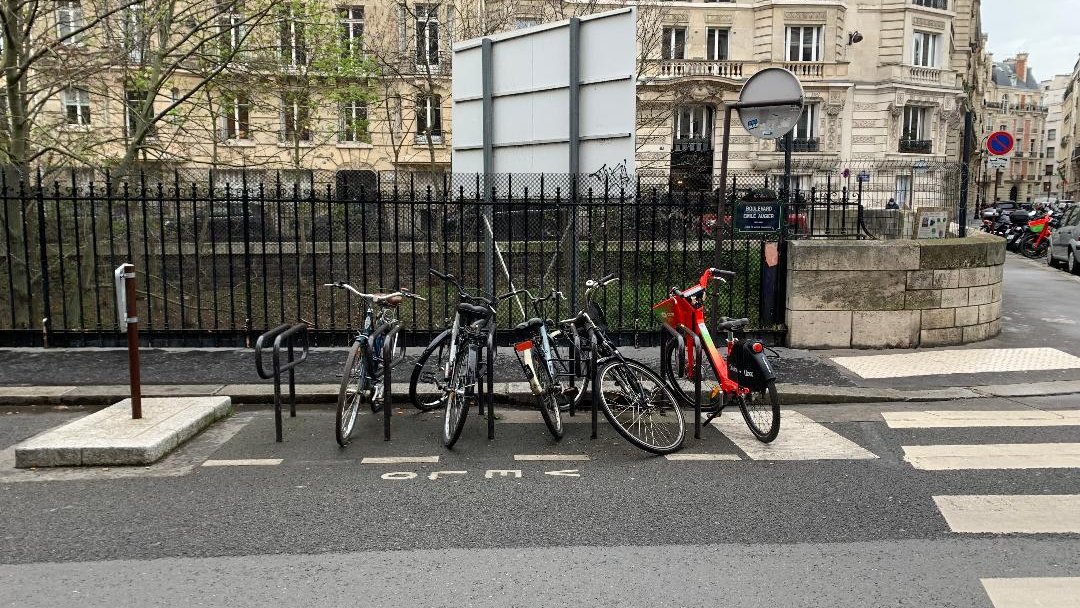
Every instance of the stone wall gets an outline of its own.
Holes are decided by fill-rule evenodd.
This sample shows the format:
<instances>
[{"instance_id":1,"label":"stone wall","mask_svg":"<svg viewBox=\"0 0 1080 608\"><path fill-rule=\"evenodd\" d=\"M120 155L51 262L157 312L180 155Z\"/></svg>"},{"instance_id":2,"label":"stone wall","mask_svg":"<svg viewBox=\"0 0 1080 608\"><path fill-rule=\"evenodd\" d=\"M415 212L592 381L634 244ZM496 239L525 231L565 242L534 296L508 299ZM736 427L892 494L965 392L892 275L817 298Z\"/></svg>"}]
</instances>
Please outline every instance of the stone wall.
<instances>
[{"instance_id":1,"label":"stone wall","mask_svg":"<svg viewBox=\"0 0 1080 608\"><path fill-rule=\"evenodd\" d=\"M904 348L965 344L993 337L999 333L1002 304L1002 274L1005 254L1003 238L980 234L962 239L867 241L792 241L788 248L787 321L789 345L798 348Z\"/></svg>"}]
</instances>

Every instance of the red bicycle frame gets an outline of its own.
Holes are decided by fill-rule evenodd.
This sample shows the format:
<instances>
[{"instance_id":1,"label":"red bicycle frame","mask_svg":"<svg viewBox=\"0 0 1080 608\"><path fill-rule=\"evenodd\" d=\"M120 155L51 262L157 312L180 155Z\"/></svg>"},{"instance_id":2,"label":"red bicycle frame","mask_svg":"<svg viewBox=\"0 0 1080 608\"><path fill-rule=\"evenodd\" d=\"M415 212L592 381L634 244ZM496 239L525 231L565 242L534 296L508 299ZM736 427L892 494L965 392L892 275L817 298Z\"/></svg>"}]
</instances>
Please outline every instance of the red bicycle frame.
<instances>
[{"instance_id":1,"label":"red bicycle frame","mask_svg":"<svg viewBox=\"0 0 1080 608\"><path fill-rule=\"evenodd\" d=\"M727 364L721 355L707 327L704 316L704 297L710 280L716 277L717 268L709 268L701 276L698 283L679 293L672 293L670 297L653 306L659 313L663 322L676 330L681 326L689 329L701 339L705 355L720 381L720 390L727 394L750 394L750 389L741 386L729 377ZM689 342L685 345L687 352L687 378L693 379L695 345ZM726 356L731 357L734 343L728 339L726 346Z\"/></svg>"},{"instance_id":2,"label":"red bicycle frame","mask_svg":"<svg viewBox=\"0 0 1080 608\"><path fill-rule=\"evenodd\" d=\"M1048 228L1048 224L1050 221L1050 215L1046 215L1038 219L1033 220L1028 223L1028 227L1031 232L1035 234L1033 246L1037 248L1046 238L1049 232Z\"/></svg>"}]
</instances>

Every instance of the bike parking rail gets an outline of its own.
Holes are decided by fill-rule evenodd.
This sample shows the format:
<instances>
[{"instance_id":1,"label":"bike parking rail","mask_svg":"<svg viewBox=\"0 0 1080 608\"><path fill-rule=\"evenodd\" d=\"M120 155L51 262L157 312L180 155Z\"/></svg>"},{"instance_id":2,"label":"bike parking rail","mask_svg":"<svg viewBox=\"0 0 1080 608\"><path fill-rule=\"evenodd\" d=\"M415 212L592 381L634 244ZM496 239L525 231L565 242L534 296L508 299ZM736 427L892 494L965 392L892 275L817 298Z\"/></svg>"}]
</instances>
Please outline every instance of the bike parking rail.
<instances>
[{"instance_id":1,"label":"bike parking rail","mask_svg":"<svg viewBox=\"0 0 1080 608\"><path fill-rule=\"evenodd\" d=\"M700 338L690 329L682 325L678 325L677 331L665 323L661 325L662 329L670 335L676 342L675 350L678 354L677 369L682 370L685 363L685 340L681 334L694 340L694 373L695 395L694 430L694 439L700 439L701 433L701 362L703 349ZM679 389L675 385L672 389Z\"/></svg>"},{"instance_id":2,"label":"bike parking rail","mask_svg":"<svg viewBox=\"0 0 1080 608\"><path fill-rule=\"evenodd\" d=\"M282 324L262 334L257 340L255 350L257 373L262 379L274 379L275 432L276 442L283 442L281 399L281 384L282 374L288 372L289 386L290 417L296 417L295 367L307 360L309 352L308 325L304 323L298 324ZM272 340L272 369L268 374L263 363L263 348L268 340ZM296 336L302 338L302 353L299 359L295 359ZM281 352L283 345L286 349L288 359L283 366L281 358Z\"/></svg>"},{"instance_id":3,"label":"bike parking rail","mask_svg":"<svg viewBox=\"0 0 1080 608\"><path fill-rule=\"evenodd\" d=\"M405 347L401 349L401 355L397 360L393 360L395 339L401 331L403 326L399 320L391 320L376 328L372 335L380 335L385 332L382 344L382 354L384 382L383 399L383 414L384 440L388 442L391 438L392 370L394 366L404 360ZM404 334L400 337L404 340Z\"/></svg>"}]
</instances>

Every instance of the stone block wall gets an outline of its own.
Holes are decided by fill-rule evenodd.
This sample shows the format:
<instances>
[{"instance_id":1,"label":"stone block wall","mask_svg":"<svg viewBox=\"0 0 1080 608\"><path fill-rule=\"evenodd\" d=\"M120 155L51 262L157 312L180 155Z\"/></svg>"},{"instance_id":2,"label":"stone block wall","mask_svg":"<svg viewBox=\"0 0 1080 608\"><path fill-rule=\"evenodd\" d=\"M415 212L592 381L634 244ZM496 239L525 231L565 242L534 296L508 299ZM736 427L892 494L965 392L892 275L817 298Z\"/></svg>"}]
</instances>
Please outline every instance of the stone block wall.
<instances>
[{"instance_id":1,"label":"stone block wall","mask_svg":"<svg viewBox=\"0 0 1080 608\"><path fill-rule=\"evenodd\" d=\"M999 334L1002 305L1002 273L1005 256L1004 239L980 233L964 239L868 241L794 241L788 244L787 321L789 346L800 348L905 348L964 344L990 338Z\"/></svg>"}]
</instances>

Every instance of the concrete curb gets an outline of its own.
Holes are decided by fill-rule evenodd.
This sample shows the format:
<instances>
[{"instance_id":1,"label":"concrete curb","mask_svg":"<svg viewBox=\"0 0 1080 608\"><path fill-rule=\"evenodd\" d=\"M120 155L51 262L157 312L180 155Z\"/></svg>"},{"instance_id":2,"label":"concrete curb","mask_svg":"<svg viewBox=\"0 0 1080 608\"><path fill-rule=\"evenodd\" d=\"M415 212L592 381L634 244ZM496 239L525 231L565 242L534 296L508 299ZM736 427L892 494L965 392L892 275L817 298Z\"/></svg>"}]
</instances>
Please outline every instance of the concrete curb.
<instances>
[{"instance_id":1,"label":"concrete curb","mask_svg":"<svg viewBox=\"0 0 1080 608\"><path fill-rule=\"evenodd\" d=\"M777 387L783 405L945 401L993 397L1025 397L1062 395L1080 393L1080 380L1035 383L966 387L953 387L921 390L781 384ZM51 386L0 387L0 405L15 406L43 406L54 405L91 406L110 405L126 397L129 388L125 385L100 385L96 386ZM268 404L273 402L273 387L269 384L238 384L230 385L143 385L143 395L148 397L227 396L236 404ZM500 404L532 407L535 403L526 382L495 382L494 390ZM337 384L297 384L297 403L324 404L337 401ZM393 383L392 389L396 403L408 400L408 383Z\"/></svg>"}]
</instances>

